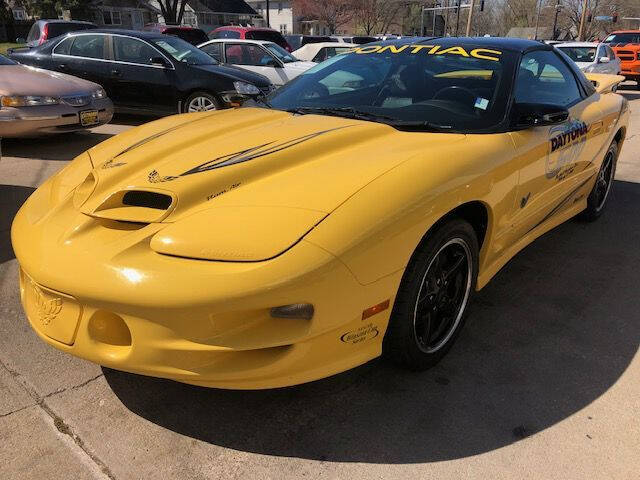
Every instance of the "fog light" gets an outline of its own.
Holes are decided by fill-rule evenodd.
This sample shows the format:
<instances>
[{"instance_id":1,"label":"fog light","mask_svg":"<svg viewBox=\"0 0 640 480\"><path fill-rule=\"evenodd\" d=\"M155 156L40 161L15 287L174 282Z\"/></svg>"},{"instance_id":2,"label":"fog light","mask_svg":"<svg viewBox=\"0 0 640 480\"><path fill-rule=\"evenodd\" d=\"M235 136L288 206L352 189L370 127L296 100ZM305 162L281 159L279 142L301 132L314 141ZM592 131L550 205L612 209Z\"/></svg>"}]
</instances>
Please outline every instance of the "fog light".
<instances>
[{"instance_id":1,"label":"fog light","mask_svg":"<svg viewBox=\"0 0 640 480\"><path fill-rule=\"evenodd\" d=\"M271 308L270 313L273 318L295 318L309 320L313 317L314 311L313 305L306 303L298 303L296 304L292 304L281 306Z\"/></svg>"}]
</instances>

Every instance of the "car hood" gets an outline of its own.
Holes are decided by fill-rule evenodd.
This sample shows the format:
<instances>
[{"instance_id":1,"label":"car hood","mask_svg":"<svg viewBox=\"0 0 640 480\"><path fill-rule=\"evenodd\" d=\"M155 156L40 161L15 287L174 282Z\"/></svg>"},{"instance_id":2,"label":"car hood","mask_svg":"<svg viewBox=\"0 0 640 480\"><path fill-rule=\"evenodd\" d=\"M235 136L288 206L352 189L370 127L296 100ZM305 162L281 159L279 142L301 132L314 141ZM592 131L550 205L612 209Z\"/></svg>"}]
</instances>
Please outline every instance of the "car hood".
<instances>
[{"instance_id":1,"label":"car hood","mask_svg":"<svg viewBox=\"0 0 640 480\"><path fill-rule=\"evenodd\" d=\"M399 163L423 152L427 140L430 148L464 139L464 135L455 134L402 132L383 124L320 115L294 115L280 111L257 108L242 109L176 116L164 121L155 122L115 137L89 150L93 165L93 190L80 208L86 214L121 220L156 222L174 222L200 211L221 206L264 206L306 209L328 214L355 192ZM147 219L130 217L122 201L123 192L132 190L157 192L169 196L165 208L152 211Z\"/></svg>"},{"instance_id":2,"label":"car hood","mask_svg":"<svg viewBox=\"0 0 640 480\"><path fill-rule=\"evenodd\" d=\"M251 83L258 87L266 87L271 84L270 80L266 77L260 74L229 65L221 65L198 65L194 67L204 71L227 77L234 81L239 80Z\"/></svg>"},{"instance_id":3,"label":"car hood","mask_svg":"<svg viewBox=\"0 0 640 480\"><path fill-rule=\"evenodd\" d=\"M305 61L299 61L295 62L285 63L286 68L299 74L304 72L315 66L316 64L315 62Z\"/></svg>"},{"instance_id":4,"label":"car hood","mask_svg":"<svg viewBox=\"0 0 640 480\"><path fill-rule=\"evenodd\" d=\"M73 76L47 70L21 65L8 65L4 66L0 66L0 95L41 95L58 97L68 95L90 92L99 88L99 85Z\"/></svg>"}]
</instances>

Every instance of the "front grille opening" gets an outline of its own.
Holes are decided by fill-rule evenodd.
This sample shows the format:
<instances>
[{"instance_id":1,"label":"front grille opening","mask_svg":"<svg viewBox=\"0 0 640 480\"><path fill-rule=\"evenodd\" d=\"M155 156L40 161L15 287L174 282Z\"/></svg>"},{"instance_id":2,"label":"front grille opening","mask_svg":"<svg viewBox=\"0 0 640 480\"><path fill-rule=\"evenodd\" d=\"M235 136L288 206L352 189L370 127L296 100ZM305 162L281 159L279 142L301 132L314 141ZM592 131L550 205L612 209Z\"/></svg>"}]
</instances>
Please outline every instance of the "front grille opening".
<instances>
[{"instance_id":1,"label":"front grille opening","mask_svg":"<svg viewBox=\"0 0 640 480\"><path fill-rule=\"evenodd\" d=\"M172 202L172 198L171 196L155 192L147 191L141 191L133 190L125 193L122 199L122 204L128 206L143 207L161 210L167 210L170 206Z\"/></svg>"}]
</instances>

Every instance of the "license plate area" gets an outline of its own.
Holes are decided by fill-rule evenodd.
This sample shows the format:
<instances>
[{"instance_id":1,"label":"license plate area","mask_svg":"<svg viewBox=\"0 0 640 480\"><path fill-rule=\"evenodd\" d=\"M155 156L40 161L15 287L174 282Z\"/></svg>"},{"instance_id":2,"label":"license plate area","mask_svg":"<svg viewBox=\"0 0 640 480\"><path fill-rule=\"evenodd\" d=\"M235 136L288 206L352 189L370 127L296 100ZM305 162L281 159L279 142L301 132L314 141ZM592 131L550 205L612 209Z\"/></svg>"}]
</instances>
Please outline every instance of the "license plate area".
<instances>
[{"instance_id":1,"label":"license plate area","mask_svg":"<svg viewBox=\"0 0 640 480\"><path fill-rule=\"evenodd\" d=\"M99 124L98 111L96 110L87 110L79 112L80 124L83 126L93 126Z\"/></svg>"}]
</instances>

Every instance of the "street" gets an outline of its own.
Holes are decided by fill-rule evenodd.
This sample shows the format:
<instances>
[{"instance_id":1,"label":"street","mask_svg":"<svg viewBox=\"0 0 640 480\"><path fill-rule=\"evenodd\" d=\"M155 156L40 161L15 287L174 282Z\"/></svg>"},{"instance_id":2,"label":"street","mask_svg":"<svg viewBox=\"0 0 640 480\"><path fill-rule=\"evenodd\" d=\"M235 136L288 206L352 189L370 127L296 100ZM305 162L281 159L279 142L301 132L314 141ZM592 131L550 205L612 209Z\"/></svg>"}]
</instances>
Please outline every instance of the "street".
<instances>
[{"instance_id":1,"label":"street","mask_svg":"<svg viewBox=\"0 0 640 480\"><path fill-rule=\"evenodd\" d=\"M378 359L346 373L301 386L265 391L228 391L202 388L110 370L59 352L42 342L30 328L20 305L17 264L9 241L12 217L35 188L85 149L148 119L126 116L89 132L26 140L3 140L0 171L0 478L7 479L188 479L237 478L284 479L463 478L636 479L640 468L640 298L638 294L640 251L640 91L626 84L619 91L631 102L632 116L606 213L596 223L567 222L534 242L507 264L475 298L466 327L451 351L434 369L420 373L405 372Z\"/></svg>"}]
</instances>

